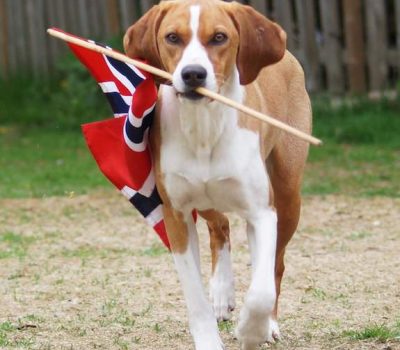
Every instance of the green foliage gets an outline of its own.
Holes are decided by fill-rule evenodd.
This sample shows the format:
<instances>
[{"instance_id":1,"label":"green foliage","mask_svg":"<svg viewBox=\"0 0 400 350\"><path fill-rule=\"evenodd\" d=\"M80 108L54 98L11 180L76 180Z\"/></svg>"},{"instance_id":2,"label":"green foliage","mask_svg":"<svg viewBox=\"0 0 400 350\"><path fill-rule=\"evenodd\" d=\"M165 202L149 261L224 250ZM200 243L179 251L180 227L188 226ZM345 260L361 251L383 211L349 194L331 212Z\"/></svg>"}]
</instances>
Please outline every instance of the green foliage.
<instances>
[{"instance_id":1,"label":"green foliage","mask_svg":"<svg viewBox=\"0 0 400 350\"><path fill-rule=\"evenodd\" d=\"M88 71L70 52L57 63L50 77L39 79L35 79L27 74L20 74L8 80L0 80L0 125L6 125L37 126L60 130L73 129L79 129L80 124L109 117L113 114L96 82L90 75ZM111 46L120 48L120 44ZM117 40L109 40L115 44Z\"/></svg>"}]
</instances>

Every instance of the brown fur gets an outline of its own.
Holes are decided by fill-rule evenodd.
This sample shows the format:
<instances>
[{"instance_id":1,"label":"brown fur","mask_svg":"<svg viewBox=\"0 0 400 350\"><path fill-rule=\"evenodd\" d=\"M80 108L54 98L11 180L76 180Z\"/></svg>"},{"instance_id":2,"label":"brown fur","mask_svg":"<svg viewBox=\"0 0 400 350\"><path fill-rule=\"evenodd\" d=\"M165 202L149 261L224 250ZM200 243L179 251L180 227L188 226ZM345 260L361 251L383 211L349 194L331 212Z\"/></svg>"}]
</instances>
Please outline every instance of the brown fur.
<instances>
[{"instance_id":1,"label":"brown fur","mask_svg":"<svg viewBox=\"0 0 400 350\"><path fill-rule=\"evenodd\" d=\"M214 8L207 17L201 17L200 39L205 46L217 23L219 30L228 31L231 40L228 47L207 47L208 54L215 67L219 83L222 84L236 62L240 72L241 82L247 84L245 104L272 116L307 133L311 133L311 110L309 98L305 89L303 70L295 58L284 48L286 35L278 25L266 19L249 7L233 3L225 3L214 0L165 1L154 8L140 21L129 29L124 40L127 55L145 58L155 65L173 72L190 37L188 30L188 6L197 3ZM271 203L276 208L278 217L278 237L276 255L276 290L279 297L281 280L284 270L284 254L286 246L297 228L300 212L300 189L304 167L308 152L308 143L245 115L240 115L240 126L252 130L260 135L260 150L270 177ZM160 169L161 136L159 112L163 107L162 97L157 105L156 119L151 131L150 138L155 166L157 187L164 204L164 215L172 250L178 253L185 251L188 243L187 228L182 219L181 214L172 208L163 184L163 175ZM224 215L213 210L200 213L207 221L210 233L214 269L219 249L229 241L229 223ZM178 31L182 39L181 48L171 48L165 42L165 36L170 30ZM139 46L130 40L131 35L140 35L143 39ZM277 302L274 310L276 316Z\"/></svg>"}]
</instances>

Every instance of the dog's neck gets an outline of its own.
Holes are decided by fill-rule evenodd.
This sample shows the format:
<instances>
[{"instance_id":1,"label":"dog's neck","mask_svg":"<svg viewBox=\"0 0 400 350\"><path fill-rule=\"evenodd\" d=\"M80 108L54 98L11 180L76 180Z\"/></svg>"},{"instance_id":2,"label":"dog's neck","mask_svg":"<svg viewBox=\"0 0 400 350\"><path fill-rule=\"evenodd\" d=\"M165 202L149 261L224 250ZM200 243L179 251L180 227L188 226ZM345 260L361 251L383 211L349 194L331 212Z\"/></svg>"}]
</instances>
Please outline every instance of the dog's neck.
<instances>
[{"instance_id":1,"label":"dog's neck","mask_svg":"<svg viewBox=\"0 0 400 350\"><path fill-rule=\"evenodd\" d=\"M209 100L205 98L197 102L192 101L178 97L179 109L179 130L185 138L188 146L197 157L209 156L215 147L220 142L222 135L228 134L237 128L237 111L218 102ZM225 82L220 91L222 95L239 102L243 101L244 89L240 86L239 79L239 75L236 68L228 81Z\"/></svg>"}]
</instances>

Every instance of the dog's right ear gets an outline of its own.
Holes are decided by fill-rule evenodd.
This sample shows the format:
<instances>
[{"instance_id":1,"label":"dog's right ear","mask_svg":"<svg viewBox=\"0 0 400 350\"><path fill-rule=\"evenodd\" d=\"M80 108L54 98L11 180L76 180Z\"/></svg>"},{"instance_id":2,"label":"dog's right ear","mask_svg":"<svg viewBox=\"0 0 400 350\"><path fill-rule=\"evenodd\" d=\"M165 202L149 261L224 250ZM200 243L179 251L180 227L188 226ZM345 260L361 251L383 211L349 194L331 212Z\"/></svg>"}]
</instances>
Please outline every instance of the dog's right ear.
<instances>
[{"instance_id":1,"label":"dog's right ear","mask_svg":"<svg viewBox=\"0 0 400 350\"><path fill-rule=\"evenodd\" d=\"M164 69L159 52L157 41L157 34L163 15L165 11L162 10L160 4L152 7L149 11L127 30L123 39L124 49L128 57L135 58L144 59L151 65L160 69Z\"/></svg>"}]
</instances>

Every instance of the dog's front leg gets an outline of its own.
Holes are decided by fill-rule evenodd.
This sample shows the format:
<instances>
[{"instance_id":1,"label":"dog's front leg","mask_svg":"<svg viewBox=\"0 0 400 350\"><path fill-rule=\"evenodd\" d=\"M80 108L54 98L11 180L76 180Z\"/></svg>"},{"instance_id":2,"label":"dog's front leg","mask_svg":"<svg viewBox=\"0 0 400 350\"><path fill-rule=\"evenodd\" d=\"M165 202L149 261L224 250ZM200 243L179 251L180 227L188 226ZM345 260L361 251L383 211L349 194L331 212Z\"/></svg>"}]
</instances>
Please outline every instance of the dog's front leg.
<instances>
[{"instance_id":1,"label":"dog's front leg","mask_svg":"<svg viewBox=\"0 0 400 350\"><path fill-rule=\"evenodd\" d=\"M270 317L274 307L276 297L275 284L275 257L277 234L277 217L276 213L272 208L268 208L256 213L247 219L247 230L252 260L252 280L248 291L245 298L245 302L240 314L240 318L236 333L238 338L242 345L242 350L254 350L267 339L269 331L269 327L265 327L269 322Z\"/></svg>"},{"instance_id":2,"label":"dog's front leg","mask_svg":"<svg viewBox=\"0 0 400 350\"><path fill-rule=\"evenodd\" d=\"M195 342L196 350L221 350L224 348L220 338L217 323L211 306L206 297L201 278L197 232L193 218L191 214L185 216L181 213L168 206L164 205L164 215L167 231L171 246L173 256L186 301L188 310L190 329Z\"/></svg>"}]
</instances>

